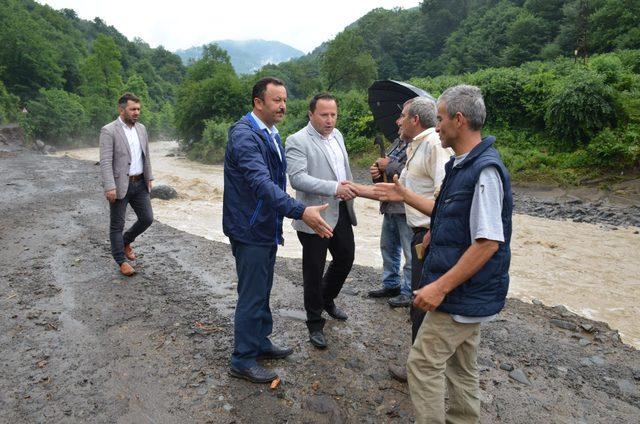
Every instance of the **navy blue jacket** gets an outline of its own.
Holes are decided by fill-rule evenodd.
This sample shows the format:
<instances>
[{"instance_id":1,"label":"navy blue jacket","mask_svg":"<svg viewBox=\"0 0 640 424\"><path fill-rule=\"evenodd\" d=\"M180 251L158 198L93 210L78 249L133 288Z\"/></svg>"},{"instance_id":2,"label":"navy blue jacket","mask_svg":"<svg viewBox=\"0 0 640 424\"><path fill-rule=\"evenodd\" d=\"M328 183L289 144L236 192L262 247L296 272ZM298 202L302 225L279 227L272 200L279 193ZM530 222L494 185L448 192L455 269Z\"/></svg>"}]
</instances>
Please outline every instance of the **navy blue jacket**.
<instances>
[{"instance_id":1,"label":"navy blue jacket","mask_svg":"<svg viewBox=\"0 0 640 424\"><path fill-rule=\"evenodd\" d=\"M283 244L282 225L284 216L294 219L301 219L306 206L286 194L286 156L279 136L276 137L282 160L278 157L276 149L266 130L260 130L250 112L230 127L225 155L224 171L223 222L223 233L231 239L244 243L265 246Z\"/></svg>"},{"instance_id":2,"label":"navy blue jacket","mask_svg":"<svg viewBox=\"0 0 640 424\"><path fill-rule=\"evenodd\" d=\"M509 284L510 246L513 203L509 174L496 149L491 146L496 139L491 136L486 138L472 150L459 166L453 167L454 157L445 166L446 174L432 214L431 236L428 254L423 267L421 285L429 284L439 278L453 267L473 242L470 235L470 212L475 186L482 170L489 166L495 166L502 180L504 191L502 214L502 220L505 242L499 244L499 249L475 275L448 294L437 309L443 312L466 316L481 317L498 313L504 306Z\"/></svg>"}]
</instances>

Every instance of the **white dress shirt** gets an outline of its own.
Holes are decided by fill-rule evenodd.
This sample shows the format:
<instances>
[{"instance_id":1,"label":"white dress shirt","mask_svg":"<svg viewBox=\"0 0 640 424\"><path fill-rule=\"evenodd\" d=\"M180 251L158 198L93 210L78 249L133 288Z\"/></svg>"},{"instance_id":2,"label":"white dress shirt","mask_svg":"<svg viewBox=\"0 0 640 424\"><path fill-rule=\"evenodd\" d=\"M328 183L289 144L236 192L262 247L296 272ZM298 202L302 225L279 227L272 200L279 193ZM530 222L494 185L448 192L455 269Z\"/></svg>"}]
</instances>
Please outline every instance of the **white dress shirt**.
<instances>
[{"instance_id":1,"label":"white dress shirt","mask_svg":"<svg viewBox=\"0 0 640 424\"><path fill-rule=\"evenodd\" d=\"M279 158L282 162L282 155L279 148L276 138L276 134L280 133L275 126L268 128L264 122L259 119L252 111L250 115L254 118L260 130L266 130L269 134L270 138L274 145Z\"/></svg>"},{"instance_id":2,"label":"white dress shirt","mask_svg":"<svg viewBox=\"0 0 640 424\"><path fill-rule=\"evenodd\" d=\"M336 194L341 181L346 181L347 177L345 163L345 158L341 147L335 134L335 129L326 137L321 134L311 125L311 127L317 136L320 138L327 149L331 162L336 173L337 181L335 190Z\"/></svg>"},{"instance_id":3,"label":"white dress shirt","mask_svg":"<svg viewBox=\"0 0 640 424\"><path fill-rule=\"evenodd\" d=\"M143 156L141 146L137 132L135 124L131 127L124 123L120 116L118 119L122 126L127 139L131 155L131 163L129 172L129 176L134 176L138 175L143 174Z\"/></svg>"}]
</instances>

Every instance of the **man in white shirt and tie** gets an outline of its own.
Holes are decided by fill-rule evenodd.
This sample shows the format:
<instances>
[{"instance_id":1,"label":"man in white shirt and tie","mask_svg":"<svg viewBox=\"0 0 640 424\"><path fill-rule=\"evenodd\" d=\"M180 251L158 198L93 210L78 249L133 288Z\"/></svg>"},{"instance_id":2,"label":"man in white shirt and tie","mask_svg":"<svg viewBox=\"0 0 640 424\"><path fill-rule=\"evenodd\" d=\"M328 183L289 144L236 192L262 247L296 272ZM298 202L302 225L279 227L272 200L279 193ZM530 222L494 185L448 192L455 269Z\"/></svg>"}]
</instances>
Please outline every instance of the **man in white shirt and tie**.
<instances>
[{"instance_id":1,"label":"man in white shirt and tie","mask_svg":"<svg viewBox=\"0 0 640 424\"><path fill-rule=\"evenodd\" d=\"M118 100L119 118L101 128L100 139L100 162L101 178L106 198L110 205L110 234L111 252L123 275L129 276L134 274L135 270L126 260L135 261L136 256L131 246L134 240L150 226L153 221L153 214L150 199L150 194L153 177L150 162L147 129L138 122L141 107L139 98L131 93L126 93ZM130 204L139 219L124 233L126 206Z\"/></svg>"},{"instance_id":2,"label":"man in white shirt and tie","mask_svg":"<svg viewBox=\"0 0 640 424\"><path fill-rule=\"evenodd\" d=\"M309 124L296 133L287 138L286 145L287 172L291 185L296 191L296 199L307 205L320 205L328 203L329 207L321 212L323 218L333 229L333 237L327 239L319 236L301 220L294 220L293 226L303 247L303 269L304 301L311 344L321 349L327 346L323 331L325 320L322 316L323 309L334 319L346 320L348 315L335 305L335 301L353 264L355 246L352 226L357 224L353 204L355 193L350 186L340 183L353 179L342 135L335 127L338 113L337 99L329 93L315 95L309 104ZM324 272L327 251L331 252L332 260L326 272Z\"/></svg>"}]
</instances>

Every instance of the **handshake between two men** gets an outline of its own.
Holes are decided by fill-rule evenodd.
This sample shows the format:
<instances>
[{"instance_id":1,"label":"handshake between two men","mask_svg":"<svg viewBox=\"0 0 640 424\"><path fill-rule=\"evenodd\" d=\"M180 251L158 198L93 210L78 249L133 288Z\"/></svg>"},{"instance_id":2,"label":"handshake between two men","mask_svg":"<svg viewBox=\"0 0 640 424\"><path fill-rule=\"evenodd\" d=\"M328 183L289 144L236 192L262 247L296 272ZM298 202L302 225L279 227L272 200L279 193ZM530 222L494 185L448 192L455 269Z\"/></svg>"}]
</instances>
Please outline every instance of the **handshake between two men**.
<instances>
[{"instance_id":1,"label":"handshake between two men","mask_svg":"<svg viewBox=\"0 0 640 424\"><path fill-rule=\"evenodd\" d=\"M376 183L372 185L361 184L350 181L342 181L337 189L336 196L343 200L350 200L356 197L361 197L384 202L402 202L412 207L425 214L430 216L433 210L435 204L434 200L419 195L401 184L398 175L394 175L392 183ZM415 297L413 301L414 306L425 311L429 311L433 310L442 302L445 293L440 290L436 290L435 286L431 287L427 287L414 291ZM427 233L423 240L422 246L425 250L429 243L430 233Z\"/></svg>"},{"instance_id":2,"label":"handshake between two men","mask_svg":"<svg viewBox=\"0 0 640 424\"><path fill-rule=\"evenodd\" d=\"M352 181L342 181L339 185L336 192L336 196L342 200L351 200L357 197L361 197L386 202L406 202L406 197L414 197L409 194L414 194L400 183L396 174L392 183L378 183L371 185L360 184ZM431 201L423 198L428 206ZM432 204L428 211L431 212ZM421 196L415 196L419 198Z\"/></svg>"}]
</instances>

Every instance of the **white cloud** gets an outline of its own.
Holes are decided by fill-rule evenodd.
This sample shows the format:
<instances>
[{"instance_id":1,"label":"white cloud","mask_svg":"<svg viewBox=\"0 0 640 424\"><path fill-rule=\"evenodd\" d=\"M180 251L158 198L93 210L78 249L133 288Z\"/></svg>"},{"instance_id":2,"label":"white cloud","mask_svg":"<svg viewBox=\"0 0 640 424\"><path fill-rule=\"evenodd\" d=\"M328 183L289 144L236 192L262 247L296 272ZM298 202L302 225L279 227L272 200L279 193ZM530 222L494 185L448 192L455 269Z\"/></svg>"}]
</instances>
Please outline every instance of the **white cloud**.
<instances>
[{"instance_id":1,"label":"white cloud","mask_svg":"<svg viewBox=\"0 0 640 424\"><path fill-rule=\"evenodd\" d=\"M287 0L272 2L253 0L220 2L200 0L185 0L174 2L163 2L148 0L115 0L111 1L91 0L37 0L43 4L47 4L56 9L66 8L75 10L80 18L91 20L98 16L109 25L113 26L130 39L139 37L154 47L161 45L172 51L204 44L214 40L229 39L240 40L257 38L280 41L307 52L333 37L348 25L374 8L383 7L387 9L397 7L407 8L419 5L420 0L329 0L314 2Z\"/></svg>"}]
</instances>

